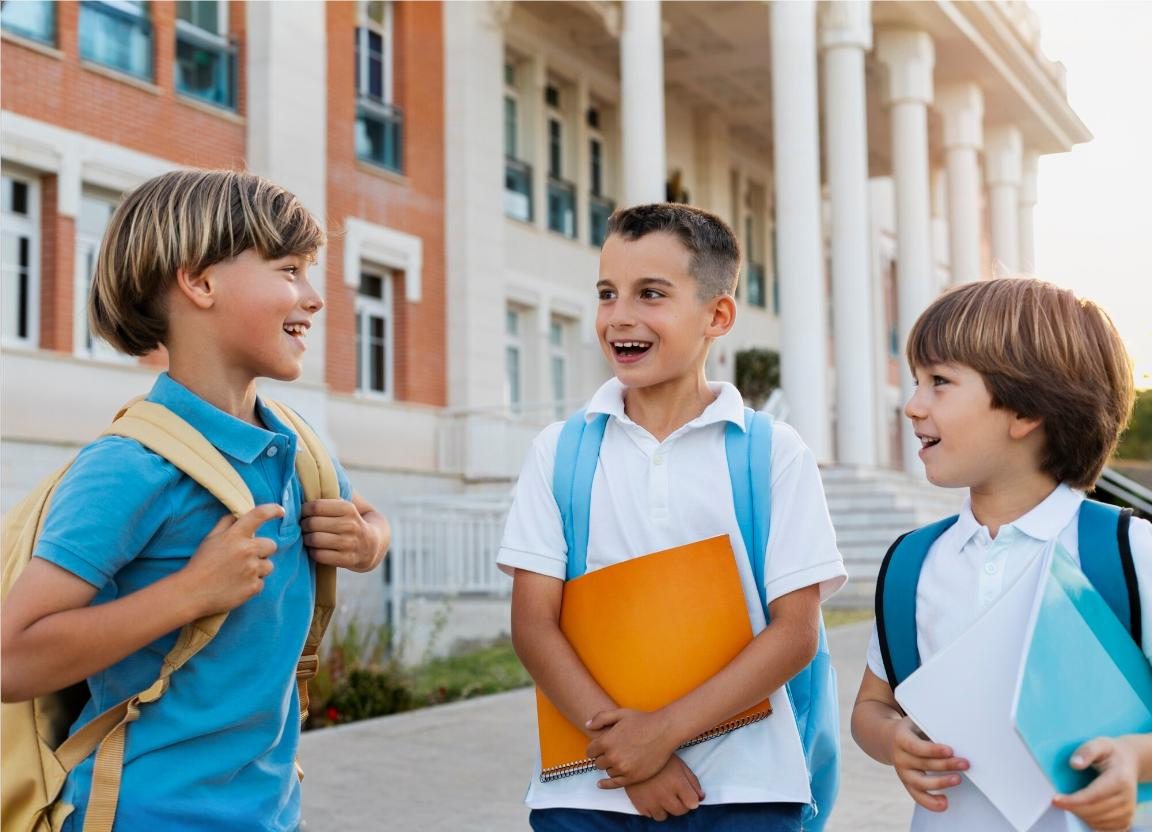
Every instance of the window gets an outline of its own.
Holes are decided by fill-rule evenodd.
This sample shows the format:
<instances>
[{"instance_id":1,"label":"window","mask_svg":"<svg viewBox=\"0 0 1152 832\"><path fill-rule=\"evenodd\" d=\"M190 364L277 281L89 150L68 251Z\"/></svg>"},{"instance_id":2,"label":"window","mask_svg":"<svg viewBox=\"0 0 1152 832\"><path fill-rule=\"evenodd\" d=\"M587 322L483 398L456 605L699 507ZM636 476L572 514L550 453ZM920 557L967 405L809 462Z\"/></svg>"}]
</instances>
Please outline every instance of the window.
<instances>
[{"instance_id":1,"label":"window","mask_svg":"<svg viewBox=\"0 0 1152 832\"><path fill-rule=\"evenodd\" d=\"M139 0L84 0L80 5L79 37L81 58L151 81L153 76L152 61L152 26L147 14L146 3Z\"/></svg>"},{"instance_id":2,"label":"window","mask_svg":"<svg viewBox=\"0 0 1152 832\"><path fill-rule=\"evenodd\" d=\"M20 0L16 2L8 0L0 5L0 25L7 31L50 45L54 45L56 28L55 13L55 3L42 0Z\"/></svg>"},{"instance_id":3,"label":"window","mask_svg":"<svg viewBox=\"0 0 1152 832\"><path fill-rule=\"evenodd\" d=\"M398 173L403 171L403 121L401 111L393 105L392 39L393 27L393 3L379 0L362 0L359 4L359 23L355 36L355 70L358 104L355 143L357 157Z\"/></svg>"},{"instance_id":4,"label":"window","mask_svg":"<svg viewBox=\"0 0 1152 832\"><path fill-rule=\"evenodd\" d=\"M570 238L575 238L577 234L576 219L576 186L564 179L565 167L565 134L563 116L559 111L560 93L557 87L550 85L546 88L546 101L549 107L547 119L548 159L548 181L547 192L548 228Z\"/></svg>"},{"instance_id":5,"label":"window","mask_svg":"<svg viewBox=\"0 0 1152 832\"><path fill-rule=\"evenodd\" d=\"M607 222L615 207L614 202L604 196L605 164L604 141L597 131L600 123L599 110L589 109L587 116L587 122L590 130L589 147L589 169L590 191L589 216L590 241L595 247L602 244L606 236Z\"/></svg>"},{"instance_id":6,"label":"window","mask_svg":"<svg viewBox=\"0 0 1152 832\"><path fill-rule=\"evenodd\" d=\"M558 419L564 418L566 414L566 407L565 403L568 397L567 370L567 327L564 321L558 318L553 318L550 325L549 341L550 353L550 370L552 390L552 397L555 404L555 414Z\"/></svg>"},{"instance_id":7,"label":"window","mask_svg":"<svg viewBox=\"0 0 1152 832\"><path fill-rule=\"evenodd\" d=\"M519 413L523 402L523 347L521 335L523 313L514 307L509 307L506 311L505 387L505 404L514 413Z\"/></svg>"},{"instance_id":8,"label":"window","mask_svg":"<svg viewBox=\"0 0 1152 832\"><path fill-rule=\"evenodd\" d=\"M533 222L532 192L532 166L520 158L520 99L517 85L518 67L514 60L506 60L504 67L505 90L504 97L504 132L505 166L504 210L506 216L524 222Z\"/></svg>"},{"instance_id":9,"label":"window","mask_svg":"<svg viewBox=\"0 0 1152 832\"><path fill-rule=\"evenodd\" d=\"M765 288L765 274L763 264L761 260L756 231L757 216L749 212L745 217L745 248L747 256L746 272L747 284L747 297L749 304L762 308L766 307Z\"/></svg>"},{"instance_id":10,"label":"window","mask_svg":"<svg viewBox=\"0 0 1152 832\"><path fill-rule=\"evenodd\" d=\"M129 362L133 359L117 352L106 342L94 335L91 330L88 315L88 303L102 236L116 206L114 201L92 194L86 193L81 197L80 212L76 222L76 244L74 273L73 350L77 356Z\"/></svg>"},{"instance_id":11,"label":"window","mask_svg":"<svg viewBox=\"0 0 1152 832\"><path fill-rule=\"evenodd\" d=\"M180 0L176 5L176 42L175 85L178 92L205 102L230 109L235 109L236 47L227 39L227 4L222 0Z\"/></svg>"},{"instance_id":12,"label":"window","mask_svg":"<svg viewBox=\"0 0 1152 832\"><path fill-rule=\"evenodd\" d=\"M361 275L358 295L356 300L357 388L359 392L373 395L388 396L393 395L392 364L392 274L386 271L363 271Z\"/></svg>"},{"instance_id":13,"label":"window","mask_svg":"<svg viewBox=\"0 0 1152 832\"><path fill-rule=\"evenodd\" d=\"M38 264L39 240L38 193L33 180L4 175L2 179L2 230L0 234L0 261L2 265L2 293L0 297L0 330L4 343L33 347L37 345L38 317Z\"/></svg>"}]
</instances>

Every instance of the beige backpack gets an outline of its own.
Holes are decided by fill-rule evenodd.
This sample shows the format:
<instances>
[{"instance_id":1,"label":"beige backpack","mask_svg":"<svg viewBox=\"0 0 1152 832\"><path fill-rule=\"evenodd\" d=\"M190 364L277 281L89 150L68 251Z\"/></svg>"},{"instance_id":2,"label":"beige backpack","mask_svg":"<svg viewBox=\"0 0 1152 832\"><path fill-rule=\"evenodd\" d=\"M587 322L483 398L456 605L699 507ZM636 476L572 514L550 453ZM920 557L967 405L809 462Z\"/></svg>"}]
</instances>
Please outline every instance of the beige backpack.
<instances>
[{"instance_id":1,"label":"beige backpack","mask_svg":"<svg viewBox=\"0 0 1152 832\"><path fill-rule=\"evenodd\" d=\"M141 716L142 707L163 697L174 673L214 638L228 614L220 613L187 624L164 659L161 672L153 684L96 717L70 738L68 732L88 697L85 683L28 701L0 704L0 822L3 832L51 832L58 829L71 808L57 801L69 772L95 750L96 754L84 832L111 832L118 800L127 727ZM137 399L122 410L105 434L132 438L169 461L219 499L237 518L254 508L253 496L237 472L206 438L181 418L160 404ZM30 560L54 492L67 469L67 465L45 480L24 500L4 516L0 552L0 600L4 597ZM305 501L340 498L336 470L326 449L308 425L293 410L272 401L267 406L299 436L296 466ZM296 671L302 721L308 714L308 680L318 672L318 648L335 607L335 568L316 563L315 607L310 628Z\"/></svg>"}]
</instances>

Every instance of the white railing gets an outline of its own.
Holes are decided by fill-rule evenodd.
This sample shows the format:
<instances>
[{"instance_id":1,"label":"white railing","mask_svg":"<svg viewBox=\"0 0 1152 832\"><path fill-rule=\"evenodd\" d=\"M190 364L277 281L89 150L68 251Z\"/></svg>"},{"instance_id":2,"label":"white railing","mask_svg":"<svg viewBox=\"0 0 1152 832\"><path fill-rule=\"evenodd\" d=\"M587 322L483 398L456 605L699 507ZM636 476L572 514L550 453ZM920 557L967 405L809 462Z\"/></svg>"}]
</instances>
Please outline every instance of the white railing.
<instances>
[{"instance_id":1,"label":"white railing","mask_svg":"<svg viewBox=\"0 0 1152 832\"><path fill-rule=\"evenodd\" d=\"M511 502L511 493L488 496L476 496L429 498L402 503L394 519L394 536L390 555L390 597L389 622L394 646L403 643L405 620L405 604L411 598L436 598L466 596L507 597L511 592L512 581L496 567L496 558Z\"/></svg>"}]
</instances>

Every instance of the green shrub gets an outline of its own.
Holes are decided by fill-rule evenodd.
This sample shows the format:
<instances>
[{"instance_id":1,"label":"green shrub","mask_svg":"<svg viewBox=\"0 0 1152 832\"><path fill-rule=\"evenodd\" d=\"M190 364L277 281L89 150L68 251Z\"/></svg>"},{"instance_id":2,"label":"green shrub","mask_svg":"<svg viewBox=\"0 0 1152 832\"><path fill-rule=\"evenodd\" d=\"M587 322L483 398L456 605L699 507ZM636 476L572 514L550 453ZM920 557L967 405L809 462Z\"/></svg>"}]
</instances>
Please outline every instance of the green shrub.
<instances>
[{"instance_id":1,"label":"green shrub","mask_svg":"<svg viewBox=\"0 0 1152 832\"><path fill-rule=\"evenodd\" d=\"M325 716L333 725L406 711L413 707L413 698L408 686L408 681L393 667L386 669L359 668L350 671L347 677L336 685L325 708Z\"/></svg>"},{"instance_id":2,"label":"green shrub","mask_svg":"<svg viewBox=\"0 0 1152 832\"><path fill-rule=\"evenodd\" d=\"M752 408L758 409L762 406L774 389L780 386L780 357L778 352L772 350L755 348L737 352L735 356L735 385Z\"/></svg>"}]
</instances>

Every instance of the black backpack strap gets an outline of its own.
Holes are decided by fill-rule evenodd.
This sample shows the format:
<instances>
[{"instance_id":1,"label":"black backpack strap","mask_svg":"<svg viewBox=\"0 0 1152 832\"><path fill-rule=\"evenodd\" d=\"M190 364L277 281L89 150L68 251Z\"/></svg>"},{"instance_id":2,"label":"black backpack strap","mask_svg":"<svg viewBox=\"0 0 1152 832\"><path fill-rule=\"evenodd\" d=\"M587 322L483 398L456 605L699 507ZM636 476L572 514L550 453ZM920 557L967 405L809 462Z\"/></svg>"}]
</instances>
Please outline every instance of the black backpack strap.
<instances>
[{"instance_id":1,"label":"black backpack strap","mask_svg":"<svg viewBox=\"0 0 1152 832\"><path fill-rule=\"evenodd\" d=\"M916 591L923 565L933 542L958 520L958 514L903 535L894 542L885 556L878 575L876 593L876 617L878 637L885 670L890 686L894 689L920 666L916 624Z\"/></svg>"}]
</instances>

